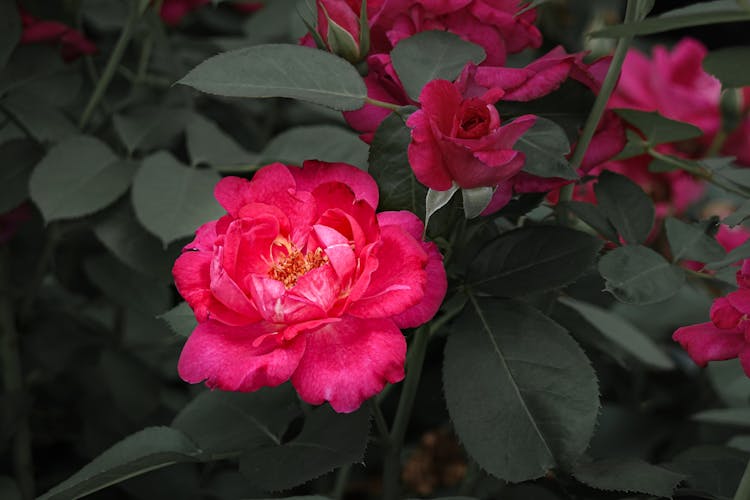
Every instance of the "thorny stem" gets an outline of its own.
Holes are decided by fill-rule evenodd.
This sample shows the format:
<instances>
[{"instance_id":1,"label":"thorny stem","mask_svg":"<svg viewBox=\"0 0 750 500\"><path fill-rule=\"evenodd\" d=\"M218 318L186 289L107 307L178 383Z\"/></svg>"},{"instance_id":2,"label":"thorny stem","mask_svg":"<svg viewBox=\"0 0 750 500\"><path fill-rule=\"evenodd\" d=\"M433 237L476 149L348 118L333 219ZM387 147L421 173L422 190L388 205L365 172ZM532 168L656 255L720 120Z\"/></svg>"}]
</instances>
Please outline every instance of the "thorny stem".
<instances>
[{"instance_id":1,"label":"thorny stem","mask_svg":"<svg viewBox=\"0 0 750 500\"><path fill-rule=\"evenodd\" d=\"M390 446L386 452L384 464L383 483L383 499L388 500L396 500L400 498L401 452L408 424L414 403L430 334L429 328L423 325L415 333L415 338L411 348L413 354L407 367L407 373L390 436Z\"/></svg>"},{"instance_id":2,"label":"thorny stem","mask_svg":"<svg viewBox=\"0 0 750 500\"><path fill-rule=\"evenodd\" d=\"M18 396L24 393L23 375L20 356L19 337L16 327L10 295L8 291L10 287L9 269L10 265L7 247L0 247L0 353L3 369L3 382L6 395ZM35 484L34 479L31 434L28 418L23 414L18 422L12 445L12 462L15 476L24 499L29 500L34 498Z\"/></svg>"},{"instance_id":3,"label":"thorny stem","mask_svg":"<svg viewBox=\"0 0 750 500\"><path fill-rule=\"evenodd\" d=\"M140 17L140 9L136 7L135 1L131 3L129 15L113 50L101 76L79 120L78 127L83 130L88 124L97 106L105 94L119 66L121 60L133 34L135 26Z\"/></svg>"}]
</instances>

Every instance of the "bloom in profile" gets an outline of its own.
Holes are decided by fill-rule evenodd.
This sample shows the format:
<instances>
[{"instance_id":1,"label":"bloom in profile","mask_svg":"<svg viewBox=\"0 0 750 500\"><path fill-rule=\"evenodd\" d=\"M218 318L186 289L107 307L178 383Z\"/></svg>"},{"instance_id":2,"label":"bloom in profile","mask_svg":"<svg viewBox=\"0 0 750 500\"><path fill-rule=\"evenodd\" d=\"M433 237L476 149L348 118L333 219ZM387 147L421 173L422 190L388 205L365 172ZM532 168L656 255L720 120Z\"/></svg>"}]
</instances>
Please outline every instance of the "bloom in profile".
<instances>
[{"instance_id":1,"label":"bloom in profile","mask_svg":"<svg viewBox=\"0 0 750 500\"><path fill-rule=\"evenodd\" d=\"M97 51L97 47L81 33L58 21L38 19L24 10L19 8L23 30L20 41L21 44L50 43L59 44L63 59L67 62L72 61L83 55L92 54Z\"/></svg>"},{"instance_id":2,"label":"bloom in profile","mask_svg":"<svg viewBox=\"0 0 750 500\"><path fill-rule=\"evenodd\" d=\"M674 332L673 339L681 344L696 364L704 367L708 362L738 358L746 374L750 377L750 322L747 317L750 312L750 260L745 260L737 274L738 290L715 300L711 308L710 315L711 321L704 323L682 327Z\"/></svg>"},{"instance_id":3,"label":"bloom in profile","mask_svg":"<svg viewBox=\"0 0 750 500\"><path fill-rule=\"evenodd\" d=\"M261 168L250 181L235 177L224 178L215 188L215 196L228 214L199 228L193 241L184 248L173 269L177 289L193 309L199 323L185 345L178 364L179 375L191 384L205 381L211 388L248 392L290 380L303 400L315 405L328 401L337 412L353 412L368 398L379 392L387 382L394 383L403 379L406 344L400 329L419 326L434 316L446 292L446 278L441 256L435 244L422 242L423 223L411 212L377 212L378 186L368 174L349 165L307 161L301 169L277 163Z\"/></svg>"},{"instance_id":4,"label":"bloom in profile","mask_svg":"<svg viewBox=\"0 0 750 500\"><path fill-rule=\"evenodd\" d=\"M492 200L485 213L494 212L506 204L512 195L512 178L519 173L525 162L524 154L512 148L517 140L535 124L536 116L524 115L507 124L502 124L498 111L494 104L503 94L502 90L491 90L478 97L465 98L455 84L445 80L433 80L424 87L420 95L421 108L409 117L407 124L412 129L408 155L409 161L417 179L429 188L439 191L448 190L455 184L462 188L496 187Z\"/></svg>"}]
</instances>

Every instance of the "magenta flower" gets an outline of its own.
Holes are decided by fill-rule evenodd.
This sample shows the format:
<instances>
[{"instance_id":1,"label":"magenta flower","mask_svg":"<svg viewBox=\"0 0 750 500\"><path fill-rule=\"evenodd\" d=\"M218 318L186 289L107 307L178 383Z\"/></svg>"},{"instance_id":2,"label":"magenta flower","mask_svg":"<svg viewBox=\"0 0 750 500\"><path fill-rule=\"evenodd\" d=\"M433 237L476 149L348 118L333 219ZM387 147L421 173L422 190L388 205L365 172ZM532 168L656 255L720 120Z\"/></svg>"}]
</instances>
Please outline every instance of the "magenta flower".
<instances>
[{"instance_id":1,"label":"magenta flower","mask_svg":"<svg viewBox=\"0 0 750 500\"><path fill-rule=\"evenodd\" d=\"M480 97L464 98L456 84L444 80L433 80L426 85L420 95L421 108L409 117L407 125L412 128L412 139L408 149L409 161L417 179L429 188L440 191L449 190L455 182L460 188L498 187L485 213L496 211L508 202L512 193L511 179L522 170L525 159L524 154L513 149L515 143L537 121L534 115L524 115L505 125L501 124L500 116L494 104L503 94L502 90L489 91Z\"/></svg>"},{"instance_id":2,"label":"magenta flower","mask_svg":"<svg viewBox=\"0 0 750 500\"><path fill-rule=\"evenodd\" d=\"M52 20L42 20L35 17L24 10L19 8L23 28L20 43L24 44L47 43L59 44L63 59L67 62L74 60L83 55L92 54L97 51L97 47L81 33L60 22Z\"/></svg>"},{"instance_id":3,"label":"magenta flower","mask_svg":"<svg viewBox=\"0 0 750 500\"><path fill-rule=\"evenodd\" d=\"M710 313L711 321L704 323L682 327L674 332L673 339L681 344L696 364L704 367L708 362L739 358L745 373L750 377L750 322L748 318L750 309L750 260L745 260L741 268L737 273L737 282L740 289L714 301Z\"/></svg>"},{"instance_id":4,"label":"magenta flower","mask_svg":"<svg viewBox=\"0 0 750 500\"><path fill-rule=\"evenodd\" d=\"M276 386L290 379L302 399L314 405L328 401L337 412L353 412L368 398L381 391L386 382L394 383L403 379L406 344L400 329L421 325L433 317L444 297L447 284L441 256L435 244L422 242L423 223L411 212L375 212L378 202L378 188L371 176L349 165L307 161L302 169L276 163L260 169L251 181L229 176L216 185L215 196L229 214L198 229L195 240L186 246L173 269L177 289L193 309L199 323L185 345L178 364L179 376L191 383L205 381L210 387L231 391L253 391L265 386Z\"/></svg>"}]
</instances>

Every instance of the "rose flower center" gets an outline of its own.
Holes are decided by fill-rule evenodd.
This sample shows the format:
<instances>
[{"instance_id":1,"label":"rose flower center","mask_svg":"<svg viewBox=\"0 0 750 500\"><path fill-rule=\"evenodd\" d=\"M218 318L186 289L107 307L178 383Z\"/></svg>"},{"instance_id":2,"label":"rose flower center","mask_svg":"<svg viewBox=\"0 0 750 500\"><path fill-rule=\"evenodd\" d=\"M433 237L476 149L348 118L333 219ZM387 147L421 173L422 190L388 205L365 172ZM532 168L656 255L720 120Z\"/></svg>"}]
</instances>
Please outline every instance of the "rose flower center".
<instances>
[{"instance_id":1,"label":"rose flower center","mask_svg":"<svg viewBox=\"0 0 750 500\"><path fill-rule=\"evenodd\" d=\"M457 132L458 137L469 139L477 138L486 135L489 131L490 114L485 103L481 102L475 102L472 100L464 103L459 124L459 129Z\"/></svg>"},{"instance_id":2,"label":"rose flower center","mask_svg":"<svg viewBox=\"0 0 750 500\"><path fill-rule=\"evenodd\" d=\"M282 282L287 289L289 289L296 285L298 279L303 275L310 271L326 264L329 260L320 247L313 251L309 251L304 256L300 251L296 249L291 250L289 254L278 260L271 269L268 274L272 279Z\"/></svg>"}]
</instances>

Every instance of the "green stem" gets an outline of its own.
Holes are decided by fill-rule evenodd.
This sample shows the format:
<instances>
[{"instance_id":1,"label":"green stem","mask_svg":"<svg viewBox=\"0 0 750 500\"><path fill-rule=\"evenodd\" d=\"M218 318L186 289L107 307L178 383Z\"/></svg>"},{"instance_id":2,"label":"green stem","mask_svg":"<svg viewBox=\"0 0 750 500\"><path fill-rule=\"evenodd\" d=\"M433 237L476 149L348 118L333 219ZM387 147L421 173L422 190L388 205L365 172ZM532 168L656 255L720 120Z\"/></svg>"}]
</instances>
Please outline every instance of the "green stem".
<instances>
[{"instance_id":1,"label":"green stem","mask_svg":"<svg viewBox=\"0 0 750 500\"><path fill-rule=\"evenodd\" d=\"M17 331L10 297L6 290L10 290L9 263L9 253L7 247L0 247L0 289L2 293L0 297L0 353L3 369L3 380L6 395L21 395L24 391L23 376L19 344L19 336ZM32 437L28 418L24 414L18 422L12 445L12 462L15 476L24 499L29 500L34 498L35 485L33 467L32 444Z\"/></svg>"},{"instance_id":2,"label":"green stem","mask_svg":"<svg viewBox=\"0 0 750 500\"><path fill-rule=\"evenodd\" d=\"M734 497L733 496L734 500L750 500L750 461L749 461L744 472L737 490Z\"/></svg>"},{"instance_id":3,"label":"green stem","mask_svg":"<svg viewBox=\"0 0 750 500\"><path fill-rule=\"evenodd\" d=\"M381 437L387 449L390 440L388 426L380 408L375 398L371 398L369 402L372 408L372 412L374 416L376 426Z\"/></svg>"},{"instance_id":4,"label":"green stem","mask_svg":"<svg viewBox=\"0 0 750 500\"><path fill-rule=\"evenodd\" d=\"M336 478L334 489L332 493L332 497L336 500L339 500L343 498L348 482L351 469L352 465L347 465L340 468Z\"/></svg>"},{"instance_id":5,"label":"green stem","mask_svg":"<svg viewBox=\"0 0 750 500\"><path fill-rule=\"evenodd\" d=\"M55 224L49 226L46 240L32 277L28 284L24 297L21 304L19 316L23 325L30 319L35 299L53 256L58 241L61 235L61 228Z\"/></svg>"},{"instance_id":6,"label":"green stem","mask_svg":"<svg viewBox=\"0 0 750 500\"><path fill-rule=\"evenodd\" d=\"M684 170L697 177L707 181L725 190L748 199L748 192L743 190L738 189L718 178L711 170L697 166L693 166L686 162L682 162L667 155L660 153L653 148L649 148L648 153L653 157L678 168Z\"/></svg>"},{"instance_id":7,"label":"green stem","mask_svg":"<svg viewBox=\"0 0 750 500\"><path fill-rule=\"evenodd\" d=\"M422 326L415 333L415 338L411 348L413 354L407 367L407 373L390 436L390 446L385 455L383 485L383 499L388 500L396 500L400 498L401 452L421 375L422 368L430 335L429 327Z\"/></svg>"},{"instance_id":8,"label":"green stem","mask_svg":"<svg viewBox=\"0 0 750 500\"><path fill-rule=\"evenodd\" d=\"M372 105L383 108L398 112L401 110L402 106L395 104L382 101L368 97L365 97L365 102Z\"/></svg>"},{"instance_id":9,"label":"green stem","mask_svg":"<svg viewBox=\"0 0 750 500\"><path fill-rule=\"evenodd\" d=\"M87 125L97 106L105 94L119 66L121 60L133 34L135 26L140 16L139 10L133 1L131 3L129 15L113 50L101 76L80 118L78 125L80 129L84 129Z\"/></svg>"},{"instance_id":10,"label":"green stem","mask_svg":"<svg viewBox=\"0 0 750 500\"><path fill-rule=\"evenodd\" d=\"M570 162L573 169L577 170L581 166L586 152L594 136L599 123L606 109L607 104L620 76L622 66L632 40L632 36L619 38L613 57L599 93L589 114ZM624 23L634 22L637 18L639 0L628 0Z\"/></svg>"}]
</instances>

